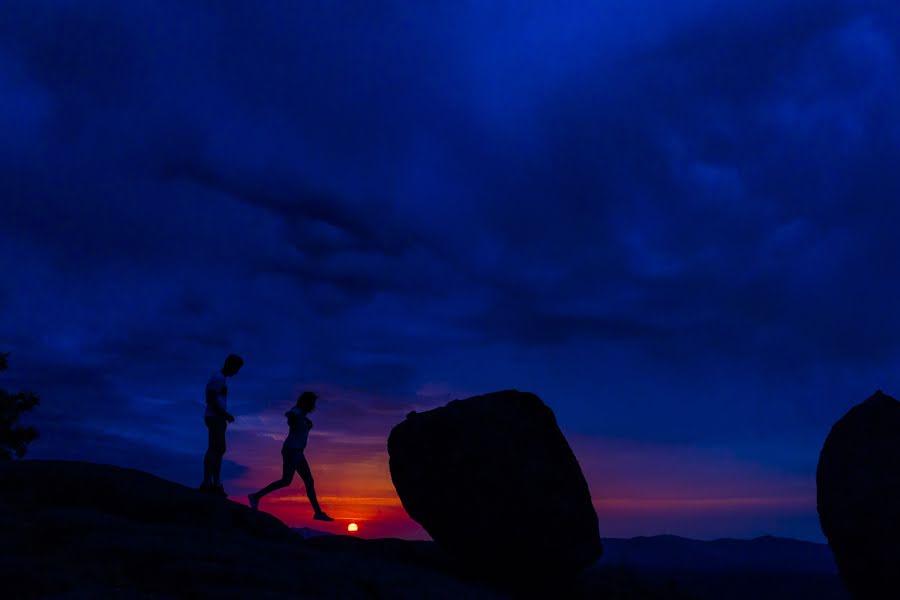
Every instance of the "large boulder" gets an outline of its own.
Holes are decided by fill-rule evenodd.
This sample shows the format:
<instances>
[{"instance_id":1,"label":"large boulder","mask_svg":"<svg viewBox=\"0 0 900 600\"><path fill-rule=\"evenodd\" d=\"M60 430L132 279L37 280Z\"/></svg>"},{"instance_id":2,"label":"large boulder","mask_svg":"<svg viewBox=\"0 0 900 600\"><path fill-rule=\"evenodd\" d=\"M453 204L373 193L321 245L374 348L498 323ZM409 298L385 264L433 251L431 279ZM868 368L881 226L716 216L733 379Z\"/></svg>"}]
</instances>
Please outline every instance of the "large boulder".
<instances>
[{"instance_id":1,"label":"large boulder","mask_svg":"<svg viewBox=\"0 0 900 600\"><path fill-rule=\"evenodd\" d=\"M828 539L840 572L851 595L858 600L882 598L900 598L900 402L879 391L862 403L854 407L834 425L821 451L817 471L817 502L821 526Z\"/></svg>"},{"instance_id":2,"label":"large boulder","mask_svg":"<svg viewBox=\"0 0 900 600\"><path fill-rule=\"evenodd\" d=\"M555 576L573 573L594 563L602 553L596 513L586 481L576 458L556 422L553 412L536 395L512 390L454 401L443 407L421 413L412 413L392 430L388 442L391 476L405 510L453 557L462 564L503 577L529 575Z\"/></svg>"}]
</instances>

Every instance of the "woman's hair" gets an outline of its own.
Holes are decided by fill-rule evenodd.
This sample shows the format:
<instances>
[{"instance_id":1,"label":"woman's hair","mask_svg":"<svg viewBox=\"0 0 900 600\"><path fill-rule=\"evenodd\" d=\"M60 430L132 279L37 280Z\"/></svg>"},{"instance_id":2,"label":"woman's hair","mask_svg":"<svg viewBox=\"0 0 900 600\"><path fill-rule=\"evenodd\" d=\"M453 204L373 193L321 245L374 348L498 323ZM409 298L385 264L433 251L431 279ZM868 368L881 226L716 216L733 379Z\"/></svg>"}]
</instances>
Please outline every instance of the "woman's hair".
<instances>
[{"instance_id":1,"label":"woman's hair","mask_svg":"<svg viewBox=\"0 0 900 600\"><path fill-rule=\"evenodd\" d=\"M310 391L304 391L298 398L296 406L305 412L311 412L315 407L316 402L318 398L316 394Z\"/></svg>"}]
</instances>

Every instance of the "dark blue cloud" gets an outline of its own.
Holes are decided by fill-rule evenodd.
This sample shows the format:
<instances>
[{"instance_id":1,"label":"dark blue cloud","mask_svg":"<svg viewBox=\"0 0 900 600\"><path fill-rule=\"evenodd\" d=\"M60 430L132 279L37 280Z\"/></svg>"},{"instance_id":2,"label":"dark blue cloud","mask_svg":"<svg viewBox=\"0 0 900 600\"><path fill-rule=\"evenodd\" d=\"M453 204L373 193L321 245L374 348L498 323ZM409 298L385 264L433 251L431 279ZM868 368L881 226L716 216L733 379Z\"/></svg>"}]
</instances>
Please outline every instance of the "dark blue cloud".
<instances>
[{"instance_id":1,"label":"dark blue cloud","mask_svg":"<svg viewBox=\"0 0 900 600\"><path fill-rule=\"evenodd\" d=\"M438 7L409 2L329 4L197 2L13 2L0 18L0 269L1 345L14 351L22 382L43 392L48 413L64 414L77 403L71 435L102 423L124 439L145 431L135 417L153 406L160 431L187 431L203 381L229 351L249 359L237 399L244 414L291 394L299 382L324 382L409 397L425 383L475 391L513 387L535 389L556 407L564 427L592 435L759 449L759 462L811 473L816 446L835 417L876 387L898 388L900 319L893 303L900 289L896 263L900 82L897 45L900 13L893 2L647 2L454 4Z\"/></svg>"}]
</instances>

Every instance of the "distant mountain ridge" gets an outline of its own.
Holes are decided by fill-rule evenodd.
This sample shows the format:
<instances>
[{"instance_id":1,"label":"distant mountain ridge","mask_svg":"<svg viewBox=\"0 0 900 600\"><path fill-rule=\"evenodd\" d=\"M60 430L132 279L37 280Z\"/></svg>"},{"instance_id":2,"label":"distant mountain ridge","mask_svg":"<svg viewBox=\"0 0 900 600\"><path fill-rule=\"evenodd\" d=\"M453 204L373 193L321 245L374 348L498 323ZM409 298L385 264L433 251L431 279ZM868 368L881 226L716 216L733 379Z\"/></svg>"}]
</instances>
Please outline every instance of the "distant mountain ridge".
<instances>
[{"instance_id":1,"label":"distant mountain ridge","mask_svg":"<svg viewBox=\"0 0 900 600\"><path fill-rule=\"evenodd\" d=\"M749 540L727 538L709 541L702 541L671 535L629 538L604 538L604 554L598 563L599 566L622 566L645 570L711 572L735 571L750 572L783 573L835 574L837 570L831 551L827 545L787 538L765 536Z\"/></svg>"},{"instance_id":2,"label":"distant mountain ridge","mask_svg":"<svg viewBox=\"0 0 900 600\"><path fill-rule=\"evenodd\" d=\"M685 571L701 573L730 572L751 572L836 575L837 570L830 548L825 544L772 536L763 536L752 539L723 538L705 541L671 535L659 535L630 538L603 538L604 554L595 567L622 567L640 570L669 571ZM292 530L307 540L323 536L349 537L306 527L293 527ZM427 545L434 544L430 541L415 543Z\"/></svg>"},{"instance_id":3,"label":"distant mountain ridge","mask_svg":"<svg viewBox=\"0 0 900 600\"><path fill-rule=\"evenodd\" d=\"M307 527L292 527L291 530L296 533L300 535L304 540L315 538L315 537L336 535L330 532L319 530Z\"/></svg>"}]
</instances>

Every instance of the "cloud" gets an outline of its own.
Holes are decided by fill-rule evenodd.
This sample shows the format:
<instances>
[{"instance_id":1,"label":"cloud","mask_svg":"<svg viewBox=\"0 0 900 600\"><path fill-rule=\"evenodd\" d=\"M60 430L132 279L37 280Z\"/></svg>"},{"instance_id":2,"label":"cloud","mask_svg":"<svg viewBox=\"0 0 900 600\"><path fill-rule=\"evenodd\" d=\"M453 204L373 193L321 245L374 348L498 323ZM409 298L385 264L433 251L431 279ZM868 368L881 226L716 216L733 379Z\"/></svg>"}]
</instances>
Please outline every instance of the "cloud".
<instances>
[{"instance_id":1,"label":"cloud","mask_svg":"<svg viewBox=\"0 0 900 600\"><path fill-rule=\"evenodd\" d=\"M139 268L149 287L204 297L206 281L188 281L201 269L210 280L228 278L229 266L242 285L214 284L240 300L229 307L209 306L206 314L261 310L241 289L269 285L269 276L293 281L298 310L345 320L387 294L413 318L452 331L469 329L475 338L545 346L579 338L601 340L643 339L650 353L736 355L764 351L786 348L803 363L833 360L891 358L897 347L866 318L887 312L874 283L888 266L876 262L892 242L859 205L891 214L886 200L897 183L882 165L896 150L896 127L881 128L896 93L896 56L882 5L792 3L700 11L672 7L668 26L651 20L629 41L613 36L615 19L631 23L654 3L632 9L612 2L595 28L575 25L598 8L582 6L573 14L512 12L504 35L530 56L547 56L532 74L506 69L521 59L499 48L478 43L491 18L476 14L467 45L443 28L474 16L459 8L443 27L417 12L337 15L315 9L210 11L203 5L164 5L151 9L108 4L47 9L59 31L51 38L32 10L13 10L3 69L23 108L39 116L19 119L42 149L23 170L3 172L11 191L3 216L7 229L69 268L87 272ZM449 83L484 82L486 74L497 76L496 90L511 102L510 120L498 131L494 100L470 85L454 104L446 95ZM866 325L850 332L834 318L848 287L868 290L853 314ZM162 40L153 18L186 23ZM545 42L575 35L573 43L535 47L529 43L539 32ZM440 33L430 46L419 35L424 30ZM811 308L807 300L812 290L820 300Z\"/></svg>"},{"instance_id":2,"label":"cloud","mask_svg":"<svg viewBox=\"0 0 900 600\"><path fill-rule=\"evenodd\" d=\"M556 6L455 4L451 6L161 3L12 3L0 25L0 173L4 194L0 207L1 343L15 352L25 385L44 393L55 415L79 404L72 430L102 422L120 435L138 435L151 405L150 439L195 430L203 381L229 351L248 358L233 401L248 416L311 381L415 402L416 390L434 380L475 392L514 387L535 389L558 404L558 413L571 424L648 441L811 435L876 386L894 386L900 322L896 315L896 157L900 149L897 8L889 2L609 2ZM769 461L790 461L790 451L771 446Z\"/></svg>"},{"instance_id":3,"label":"cloud","mask_svg":"<svg viewBox=\"0 0 900 600\"><path fill-rule=\"evenodd\" d=\"M203 478L203 449L198 446L187 451L164 447L156 443L108 432L101 429L74 426L71 422L50 423L47 419L42 419L40 430L40 437L29 449L27 457L31 459L65 459L116 465L146 471L191 487L196 486ZM222 472L223 480L233 480L243 476L249 471L247 467L231 459L224 459Z\"/></svg>"}]
</instances>

